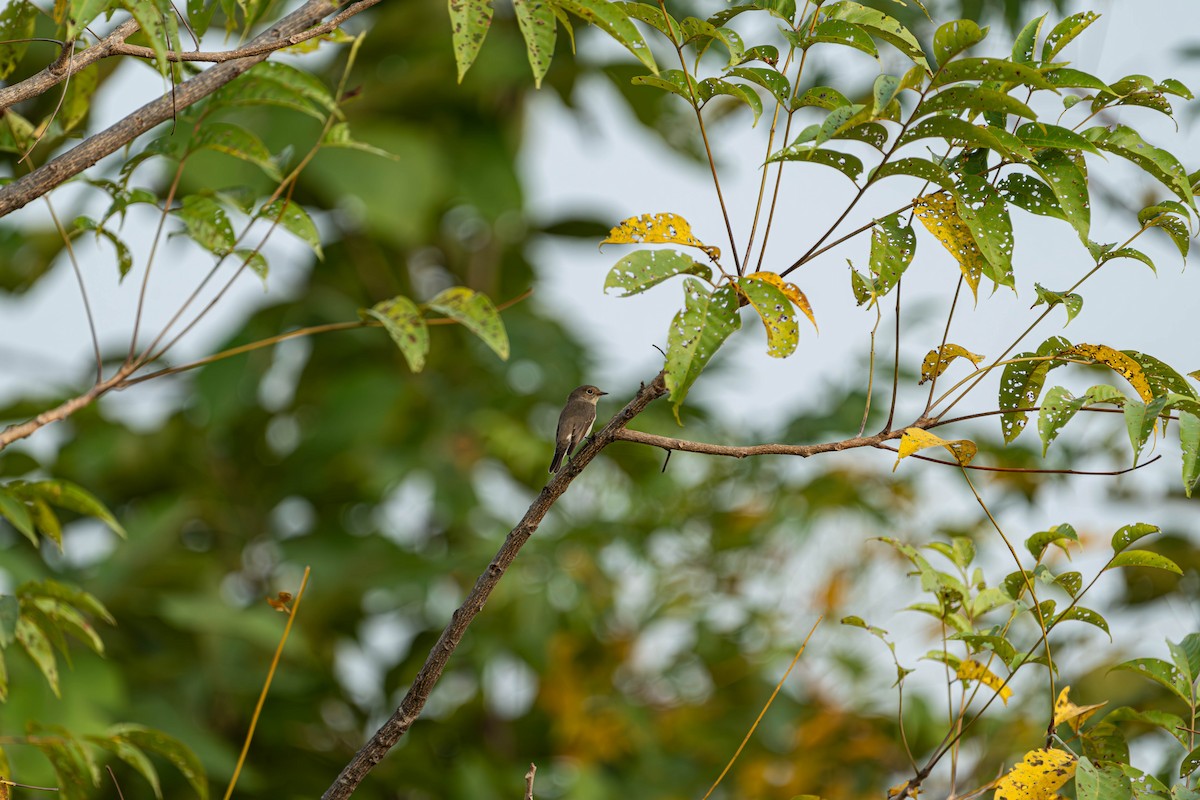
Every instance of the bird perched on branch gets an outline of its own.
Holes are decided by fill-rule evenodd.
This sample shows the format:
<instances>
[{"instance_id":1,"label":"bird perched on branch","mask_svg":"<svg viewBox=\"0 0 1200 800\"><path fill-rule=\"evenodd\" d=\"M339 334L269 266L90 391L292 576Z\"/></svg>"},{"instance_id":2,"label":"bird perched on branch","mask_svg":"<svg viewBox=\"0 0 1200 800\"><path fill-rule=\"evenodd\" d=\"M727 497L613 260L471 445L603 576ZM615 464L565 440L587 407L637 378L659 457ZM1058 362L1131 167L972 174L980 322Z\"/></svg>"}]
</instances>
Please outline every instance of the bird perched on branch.
<instances>
[{"instance_id":1,"label":"bird perched on branch","mask_svg":"<svg viewBox=\"0 0 1200 800\"><path fill-rule=\"evenodd\" d=\"M591 385L582 385L571 392L564 408L559 417L555 440L555 453L549 468L549 473L556 473L560 468L564 459L569 457L584 439L591 433L597 414L597 403L600 397L608 394Z\"/></svg>"}]
</instances>

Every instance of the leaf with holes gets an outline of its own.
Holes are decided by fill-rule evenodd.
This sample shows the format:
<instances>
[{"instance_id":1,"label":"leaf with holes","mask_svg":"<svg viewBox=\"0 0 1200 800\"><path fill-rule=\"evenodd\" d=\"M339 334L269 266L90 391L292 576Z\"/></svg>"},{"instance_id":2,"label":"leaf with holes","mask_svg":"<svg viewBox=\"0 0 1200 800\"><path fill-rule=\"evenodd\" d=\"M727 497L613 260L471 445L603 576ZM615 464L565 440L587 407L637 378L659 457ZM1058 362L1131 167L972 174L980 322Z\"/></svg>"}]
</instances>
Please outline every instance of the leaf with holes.
<instances>
[{"instance_id":1,"label":"leaf with holes","mask_svg":"<svg viewBox=\"0 0 1200 800\"><path fill-rule=\"evenodd\" d=\"M1035 360L1057 355L1072 345L1064 339L1056 336L1048 339L1040 345L1036 353L1017 353L1003 369L999 391L999 407L1001 411L1001 427L1006 444L1013 442L1025 427L1029 411L1024 410L1037 404L1048 371L1062 365L1062 362L1053 360Z\"/></svg>"},{"instance_id":2,"label":"leaf with holes","mask_svg":"<svg viewBox=\"0 0 1200 800\"><path fill-rule=\"evenodd\" d=\"M965 358L977 366L984 357L969 351L957 344L948 343L937 349L930 350L923 360L919 385L941 375L949 365L957 358Z\"/></svg>"},{"instance_id":3,"label":"leaf with holes","mask_svg":"<svg viewBox=\"0 0 1200 800\"><path fill-rule=\"evenodd\" d=\"M945 65L932 79L930 85L935 88L957 82L972 81L990 82L998 85L1017 84L1036 89L1054 90L1053 85L1036 69L1028 65L993 57L973 57L960 59Z\"/></svg>"},{"instance_id":4,"label":"leaf with holes","mask_svg":"<svg viewBox=\"0 0 1200 800\"><path fill-rule=\"evenodd\" d=\"M782 291L789 301L807 317L819 334L819 330L814 314L807 298L797 285L786 281L779 275L773 272L762 271L755 273L752 277L769 283Z\"/></svg>"},{"instance_id":5,"label":"leaf with holes","mask_svg":"<svg viewBox=\"0 0 1200 800\"><path fill-rule=\"evenodd\" d=\"M791 87L787 77L774 69L759 67L740 67L729 70L725 78L739 78L764 88L781 104L786 107L790 99Z\"/></svg>"},{"instance_id":6,"label":"leaf with holes","mask_svg":"<svg viewBox=\"0 0 1200 800\"><path fill-rule=\"evenodd\" d=\"M667 250L641 250L628 255L619 260L609 272L604 285L604 291L615 290L618 296L628 296L640 293L676 275L683 274L697 275L711 281L712 272L709 267L680 252Z\"/></svg>"},{"instance_id":7,"label":"leaf with holes","mask_svg":"<svg viewBox=\"0 0 1200 800\"><path fill-rule=\"evenodd\" d=\"M1124 567L1146 567L1164 570L1183 576L1182 569L1172 560L1154 552L1142 550L1125 550L1114 557L1106 568L1106 570Z\"/></svg>"},{"instance_id":8,"label":"leaf with holes","mask_svg":"<svg viewBox=\"0 0 1200 800\"><path fill-rule=\"evenodd\" d=\"M799 331L792 302L780 288L759 274L741 277L737 282L738 289L749 302L762 321L767 335L769 357L784 358L793 353L797 347Z\"/></svg>"},{"instance_id":9,"label":"leaf with holes","mask_svg":"<svg viewBox=\"0 0 1200 800\"><path fill-rule=\"evenodd\" d=\"M1075 228L1082 241L1087 244L1090 227L1090 205L1087 178L1077 161L1059 150L1048 149L1039 153L1035 161L1028 164L1042 179L1051 190L1065 219Z\"/></svg>"},{"instance_id":10,"label":"leaf with holes","mask_svg":"<svg viewBox=\"0 0 1200 800\"><path fill-rule=\"evenodd\" d=\"M690 388L718 349L733 332L740 328L741 322L738 312L738 296L733 287L726 285L710 292L701 281L687 277L684 282L685 307L676 314L669 328L665 377L677 421L679 420L679 410Z\"/></svg>"},{"instance_id":11,"label":"leaf with holes","mask_svg":"<svg viewBox=\"0 0 1200 800\"><path fill-rule=\"evenodd\" d=\"M631 79L631 84L649 86L678 95L694 107L698 102L700 91L695 79L679 70L664 70L656 75L637 76Z\"/></svg>"},{"instance_id":12,"label":"leaf with holes","mask_svg":"<svg viewBox=\"0 0 1200 800\"><path fill-rule=\"evenodd\" d=\"M273 181L282 181L283 177L266 146L258 136L244 127L232 123L208 121L198 129L189 146L189 151L205 149L223 153L256 166Z\"/></svg>"},{"instance_id":13,"label":"leaf with holes","mask_svg":"<svg viewBox=\"0 0 1200 800\"><path fill-rule=\"evenodd\" d=\"M17 0L7 4L0 12L0 79L6 78L16 67L24 56L30 42L26 41L34 36L36 20L39 15L38 8L28 0ZM92 0L92 2L101 2L107 5L107 0Z\"/></svg>"},{"instance_id":14,"label":"leaf with holes","mask_svg":"<svg viewBox=\"0 0 1200 800\"><path fill-rule=\"evenodd\" d=\"M1053 544L1069 557L1070 553L1067 546L1064 542L1079 542L1078 536L1073 526L1065 523L1053 526L1045 531L1038 532L1030 536L1025 542L1025 547L1036 560L1040 562L1047 547Z\"/></svg>"},{"instance_id":15,"label":"leaf with holes","mask_svg":"<svg viewBox=\"0 0 1200 800\"><path fill-rule=\"evenodd\" d=\"M915 214L925 227L956 260L965 279L973 294L977 299L977 289L984 270L985 259L973 237L970 228L959 215L958 206L953 196L944 191L918 197L914 206Z\"/></svg>"},{"instance_id":16,"label":"leaf with holes","mask_svg":"<svg viewBox=\"0 0 1200 800\"><path fill-rule=\"evenodd\" d=\"M956 117L939 115L927 118L910 127L897 141L898 146L926 138L940 138L954 144L960 143L973 147L980 147L995 150L1003 155L1013 155L1008 142L1001 140L994 130L986 126L977 125Z\"/></svg>"},{"instance_id":17,"label":"leaf with holes","mask_svg":"<svg viewBox=\"0 0 1200 800\"><path fill-rule=\"evenodd\" d=\"M1081 150L1095 154L1100 156L1100 151L1087 139L1071 130L1060 126L1039 122L1031 122L1020 125L1015 131L1015 135L1023 141L1028 147L1036 149Z\"/></svg>"},{"instance_id":18,"label":"leaf with holes","mask_svg":"<svg viewBox=\"0 0 1200 800\"><path fill-rule=\"evenodd\" d=\"M706 78L695 87L699 98L705 105L714 97L720 95L731 97L747 105L753 113L752 128L756 125L763 110L762 100L754 90L747 86L739 84L735 84L715 78Z\"/></svg>"},{"instance_id":19,"label":"leaf with holes","mask_svg":"<svg viewBox=\"0 0 1200 800\"><path fill-rule=\"evenodd\" d=\"M800 145L794 144L769 156L766 163L771 163L787 161L794 162L804 162L827 165L837 170L856 183L864 168L861 160L855 156L847 153L815 147L806 144Z\"/></svg>"},{"instance_id":20,"label":"leaf with holes","mask_svg":"<svg viewBox=\"0 0 1200 800\"><path fill-rule=\"evenodd\" d=\"M1190 705L1192 701L1190 695L1190 686L1184 679L1178 668L1172 664L1157 658L1136 658L1111 667L1110 671L1117 670L1133 672L1142 676L1158 684L1174 694L1186 703Z\"/></svg>"},{"instance_id":21,"label":"leaf with holes","mask_svg":"<svg viewBox=\"0 0 1200 800\"><path fill-rule=\"evenodd\" d=\"M881 296L886 295L895 285L911 263L915 255L916 239L912 226L908 224L901 225L898 213L883 219L873 228L869 262L871 270L876 277L873 288L876 295Z\"/></svg>"},{"instance_id":22,"label":"leaf with holes","mask_svg":"<svg viewBox=\"0 0 1200 800\"><path fill-rule=\"evenodd\" d=\"M840 20L860 26L873 36L887 42L900 51L922 69L929 73L930 67L923 51L916 37L897 20L879 11L848 0L823 6L822 10L828 19Z\"/></svg>"},{"instance_id":23,"label":"leaf with holes","mask_svg":"<svg viewBox=\"0 0 1200 800\"><path fill-rule=\"evenodd\" d=\"M1017 764L997 781L993 800L1031 800L1035 798L1049 798L1061 787L1075 775L1077 764L1074 754L1058 749L1038 749L1026 753L1021 763Z\"/></svg>"},{"instance_id":24,"label":"leaf with holes","mask_svg":"<svg viewBox=\"0 0 1200 800\"><path fill-rule=\"evenodd\" d=\"M1146 523L1134 523L1122 527L1115 532L1112 538L1112 546L1115 554L1126 550L1130 544L1146 536L1157 533L1161 530L1158 526Z\"/></svg>"},{"instance_id":25,"label":"leaf with holes","mask_svg":"<svg viewBox=\"0 0 1200 800\"><path fill-rule=\"evenodd\" d=\"M1110 130L1103 127L1093 127L1084 131L1083 135L1101 149L1113 153L1133 162L1176 194L1186 204L1195 210L1196 205L1189 178L1183 166L1175 156L1167 151L1150 145L1133 129L1119 124L1115 129Z\"/></svg>"},{"instance_id":26,"label":"leaf with holes","mask_svg":"<svg viewBox=\"0 0 1200 800\"><path fill-rule=\"evenodd\" d=\"M1079 605L1075 605L1053 618L1052 626L1056 626L1061 622L1073 620L1087 623L1104 631L1112 639L1111 633L1106 619L1096 611Z\"/></svg>"},{"instance_id":27,"label":"leaf with holes","mask_svg":"<svg viewBox=\"0 0 1200 800\"><path fill-rule=\"evenodd\" d=\"M966 174L960 176L959 191L955 198L959 217L967 226L983 258L981 267L984 274L998 284L1013 287L1012 257L1014 242L1011 220L1002 197L988 182L979 176Z\"/></svg>"},{"instance_id":28,"label":"leaf with holes","mask_svg":"<svg viewBox=\"0 0 1200 800\"><path fill-rule=\"evenodd\" d=\"M1181 412L1179 426L1180 444L1182 452L1182 479L1186 495L1191 498L1191 493L1200 477L1200 417L1186 412Z\"/></svg>"},{"instance_id":29,"label":"leaf with holes","mask_svg":"<svg viewBox=\"0 0 1200 800\"><path fill-rule=\"evenodd\" d=\"M201 195L190 195L183 198L182 206L172 212L183 220L188 234L197 244L218 256L227 255L232 249L236 241L232 225L225 211L218 202L209 197Z\"/></svg>"},{"instance_id":30,"label":"leaf with holes","mask_svg":"<svg viewBox=\"0 0 1200 800\"><path fill-rule=\"evenodd\" d=\"M1031 308L1044 304L1053 307L1062 303L1066 311L1067 319L1064 328L1080 311L1083 304L1083 299L1078 293L1066 293L1049 290L1035 282L1034 287L1038 298Z\"/></svg>"},{"instance_id":31,"label":"leaf with holes","mask_svg":"<svg viewBox=\"0 0 1200 800\"><path fill-rule=\"evenodd\" d=\"M966 19L960 19L943 24L935 31L933 39L933 54L936 62L944 67L950 59L983 40L989 31L987 27L981 29L974 21Z\"/></svg>"},{"instance_id":32,"label":"leaf with holes","mask_svg":"<svg viewBox=\"0 0 1200 800\"><path fill-rule=\"evenodd\" d=\"M208 800L208 782L204 767L194 752L181 741L161 731L130 723L123 723L111 727L105 732L111 737L116 737L142 750L162 757L180 772L194 791L198 794L201 800Z\"/></svg>"},{"instance_id":33,"label":"leaf with holes","mask_svg":"<svg viewBox=\"0 0 1200 800\"><path fill-rule=\"evenodd\" d=\"M993 89L976 86L952 86L927 97L914 112L914 119L932 114L949 112L958 115L968 111L977 113L990 112L1013 115L1030 119L1036 119L1037 115L1030 107L1016 98Z\"/></svg>"},{"instance_id":34,"label":"leaf with holes","mask_svg":"<svg viewBox=\"0 0 1200 800\"><path fill-rule=\"evenodd\" d=\"M271 223L277 223L309 246L320 261L324 258L319 234L315 224L303 206L295 202L285 200L281 198L261 208L258 216Z\"/></svg>"},{"instance_id":35,"label":"leaf with holes","mask_svg":"<svg viewBox=\"0 0 1200 800\"><path fill-rule=\"evenodd\" d=\"M601 246L607 244L675 243L696 247L702 250L715 260L720 258L720 249L706 245L693 235L689 223L680 216L670 213L657 213L628 218L610 230L608 237L601 242Z\"/></svg>"},{"instance_id":36,"label":"leaf with holes","mask_svg":"<svg viewBox=\"0 0 1200 800\"><path fill-rule=\"evenodd\" d=\"M1146 402L1153 400L1154 394L1144 369L1135 359L1125 353L1114 349L1106 345L1078 344L1062 352L1063 356L1079 356L1108 367L1126 379Z\"/></svg>"},{"instance_id":37,"label":"leaf with holes","mask_svg":"<svg viewBox=\"0 0 1200 800\"><path fill-rule=\"evenodd\" d=\"M872 183L885 177L896 175L906 175L937 184L947 191L954 191L956 187L953 179L949 172L941 165L927 159L912 157L908 157L884 163L874 171L868 179L868 183Z\"/></svg>"},{"instance_id":38,"label":"leaf with holes","mask_svg":"<svg viewBox=\"0 0 1200 800\"><path fill-rule=\"evenodd\" d=\"M1090 11L1073 14L1062 20L1049 32L1043 47L1042 62L1051 62L1065 46L1099 18L1100 14Z\"/></svg>"},{"instance_id":39,"label":"leaf with holes","mask_svg":"<svg viewBox=\"0 0 1200 800\"><path fill-rule=\"evenodd\" d=\"M878 59L878 49L864 27L838 19L826 19L818 24L811 32L800 35L787 31L783 34L790 39L794 38L796 46L806 50L818 43L838 44L859 50Z\"/></svg>"},{"instance_id":40,"label":"leaf with holes","mask_svg":"<svg viewBox=\"0 0 1200 800\"><path fill-rule=\"evenodd\" d=\"M977 681L991 689L1002 701L1006 706L1008 699L1013 695L1013 690L1007 685L1005 680L996 675L979 662L970 659L960 662L955 675L961 680L965 682L973 680Z\"/></svg>"}]
</instances>

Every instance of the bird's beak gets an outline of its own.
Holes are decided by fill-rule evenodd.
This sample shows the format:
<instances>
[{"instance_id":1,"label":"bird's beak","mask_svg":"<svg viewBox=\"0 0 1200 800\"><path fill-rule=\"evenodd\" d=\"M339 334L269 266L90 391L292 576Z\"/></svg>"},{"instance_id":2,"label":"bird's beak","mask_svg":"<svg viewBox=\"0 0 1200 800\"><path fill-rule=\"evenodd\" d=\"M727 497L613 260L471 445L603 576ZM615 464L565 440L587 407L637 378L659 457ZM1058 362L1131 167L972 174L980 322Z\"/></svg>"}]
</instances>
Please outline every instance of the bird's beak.
<instances>
[{"instance_id":1,"label":"bird's beak","mask_svg":"<svg viewBox=\"0 0 1200 800\"><path fill-rule=\"evenodd\" d=\"M602 391L600 391L598 394L602 396L610 394L609 393Z\"/></svg>"}]
</instances>

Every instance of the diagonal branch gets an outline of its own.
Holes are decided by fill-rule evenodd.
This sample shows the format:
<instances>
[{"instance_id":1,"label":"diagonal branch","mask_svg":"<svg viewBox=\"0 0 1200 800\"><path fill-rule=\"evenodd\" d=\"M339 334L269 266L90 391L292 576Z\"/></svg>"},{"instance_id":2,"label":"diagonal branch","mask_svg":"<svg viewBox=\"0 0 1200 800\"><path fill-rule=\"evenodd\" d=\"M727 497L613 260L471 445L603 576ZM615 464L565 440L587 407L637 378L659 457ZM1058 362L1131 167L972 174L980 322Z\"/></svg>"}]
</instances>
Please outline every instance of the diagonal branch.
<instances>
[{"instance_id":1,"label":"diagonal branch","mask_svg":"<svg viewBox=\"0 0 1200 800\"><path fill-rule=\"evenodd\" d=\"M173 95L166 95L143 106L107 129L90 137L72 149L29 174L0 189L0 218L22 207L86 169L160 123L172 118L180 110L200 101L268 57L269 51L214 66L178 86ZM307 0L298 9L285 17L251 42L248 47L280 42L317 24L338 7L332 0Z\"/></svg>"},{"instance_id":2,"label":"diagonal branch","mask_svg":"<svg viewBox=\"0 0 1200 800\"><path fill-rule=\"evenodd\" d=\"M0 111L25 100L41 95L55 85L102 59L114 55L117 47L124 43L125 39L139 30L139 24L131 18L118 26L96 44L76 53L65 59L59 59L38 73L17 83L0 88Z\"/></svg>"},{"instance_id":3,"label":"diagonal branch","mask_svg":"<svg viewBox=\"0 0 1200 800\"><path fill-rule=\"evenodd\" d=\"M323 795L321 800L343 800L351 795L366 776L407 731L419 716L433 688L470 624L481 611L489 596L524 545L536 530L551 507L593 458L625 431L625 425L656 399L666 394L664 374L660 373L649 385L643 385L634 398L593 437L542 490L523 517L511 531L460 607L455 611L396 711L357 753Z\"/></svg>"}]
</instances>

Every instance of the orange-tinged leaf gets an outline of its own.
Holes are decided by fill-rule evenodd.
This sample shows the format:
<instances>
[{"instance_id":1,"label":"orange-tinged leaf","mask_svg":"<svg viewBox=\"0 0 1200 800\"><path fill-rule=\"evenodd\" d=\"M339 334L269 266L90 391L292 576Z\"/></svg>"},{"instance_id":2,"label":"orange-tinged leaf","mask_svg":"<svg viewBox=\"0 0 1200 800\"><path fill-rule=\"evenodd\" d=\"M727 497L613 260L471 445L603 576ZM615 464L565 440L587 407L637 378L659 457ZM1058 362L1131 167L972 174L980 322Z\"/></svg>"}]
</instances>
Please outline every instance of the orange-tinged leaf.
<instances>
[{"instance_id":1,"label":"orange-tinged leaf","mask_svg":"<svg viewBox=\"0 0 1200 800\"><path fill-rule=\"evenodd\" d=\"M1073 754L1059 749L1038 749L1026 753L1022 762L1016 765L997 782L994 800L1046 800L1075 775L1077 760Z\"/></svg>"},{"instance_id":2,"label":"orange-tinged leaf","mask_svg":"<svg viewBox=\"0 0 1200 800\"><path fill-rule=\"evenodd\" d=\"M936 193L917 197L914 208L916 215L925 227L950 253L959 263L961 271L973 293L977 298L977 288L983 272L984 258L967 225L960 217L955 199L943 190Z\"/></svg>"},{"instance_id":3,"label":"orange-tinged leaf","mask_svg":"<svg viewBox=\"0 0 1200 800\"><path fill-rule=\"evenodd\" d=\"M755 277L773 285L780 289L784 294L810 321L813 325L815 330L819 333L819 329L812 309L804 293L794 284L786 281L779 275L772 272L761 271L754 274Z\"/></svg>"},{"instance_id":4,"label":"orange-tinged leaf","mask_svg":"<svg viewBox=\"0 0 1200 800\"><path fill-rule=\"evenodd\" d=\"M1102 703L1084 706L1078 706L1069 700L1070 686L1065 686L1060 693L1056 701L1054 711L1054 728L1065 722L1070 724L1071 730L1078 732L1081 726L1099 709L1108 703Z\"/></svg>"},{"instance_id":5,"label":"orange-tinged leaf","mask_svg":"<svg viewBox=\"0 0 1200 800\"><path fill-rule=\"evenodd\" d=\"M931 447L940 446L946 448L955 459L958 464L964 466L970 463L977 452L977 446L969 440L945 440L930 432L920 428L912 427L905 430L900 442L897 461L893 468L893 472L902 459L919 451Z\"/></svg>"},{"instance_id":6,"label":"orange-tinged leaf","mask_svg":"<svg viewBox=\"0 0 1200 800\"><path fill-rule=\"evenodd\" d=\"M720 251L717 247L706 245L693 235L689 223L681 217L672 213L657 213L628 218L612 229L607 237L601 244L675 243L696 247L704 251L714 261L720 258Z\"/></svg>"},{"instance_id":7,"label":"orange-tinged leaf","mask_svg":"<svg viewBox=\"0 0 1200 800\"><path fill-rule=\"evenodd\" d=\"M969 659L960 663L957 669L957 676L963 680L975 680L994 690L1002 700L1005 705L1013 693L1011 688L1005 684L1004 680L992 672L984 665L976 661Z\"/></svg>"},{"instance_id":8,"label":"orange-tinged leaf","mask_svg":"<svg viewBox=\"0 0 1200 800\"><path fill-rule=\"evenodd\" d=\"M978 365L983 358L983 355L975 354L956 344L947 343L939 349L930 350L923 361L920 384L941 375L953 360L960 357L970 360L974 365Z\"/></svg>"},{"instance_id":9,"label":"orange-tinged leaf","mask_svg":"<svg viewBox=\"0 0 1200 800\"><path fill-rule=\"evenodd\" d=\"M761 318L766 331L768 343L768 355L777 358L785 358L794 352L798 344L799 329L795 318L791 300L772 282L761 278L761 272L738 279L737 284L738 289Z\"/></svg>"},{"instance_id":10,"label":"orange-tinged leaf","mask_svg":"<svg viewBox=\"0 0 1200 800\"><path fill-rule=\"evenodd\" d=\"M1120 374L1131 384L1145 402L1150 402L1153 398L1153 392L1141 365L1128 355L1105 345L1079 344L1065 351L1062 355L1077 355L1091 359L1108 367Z\"/></svg>"}]
</instances>

